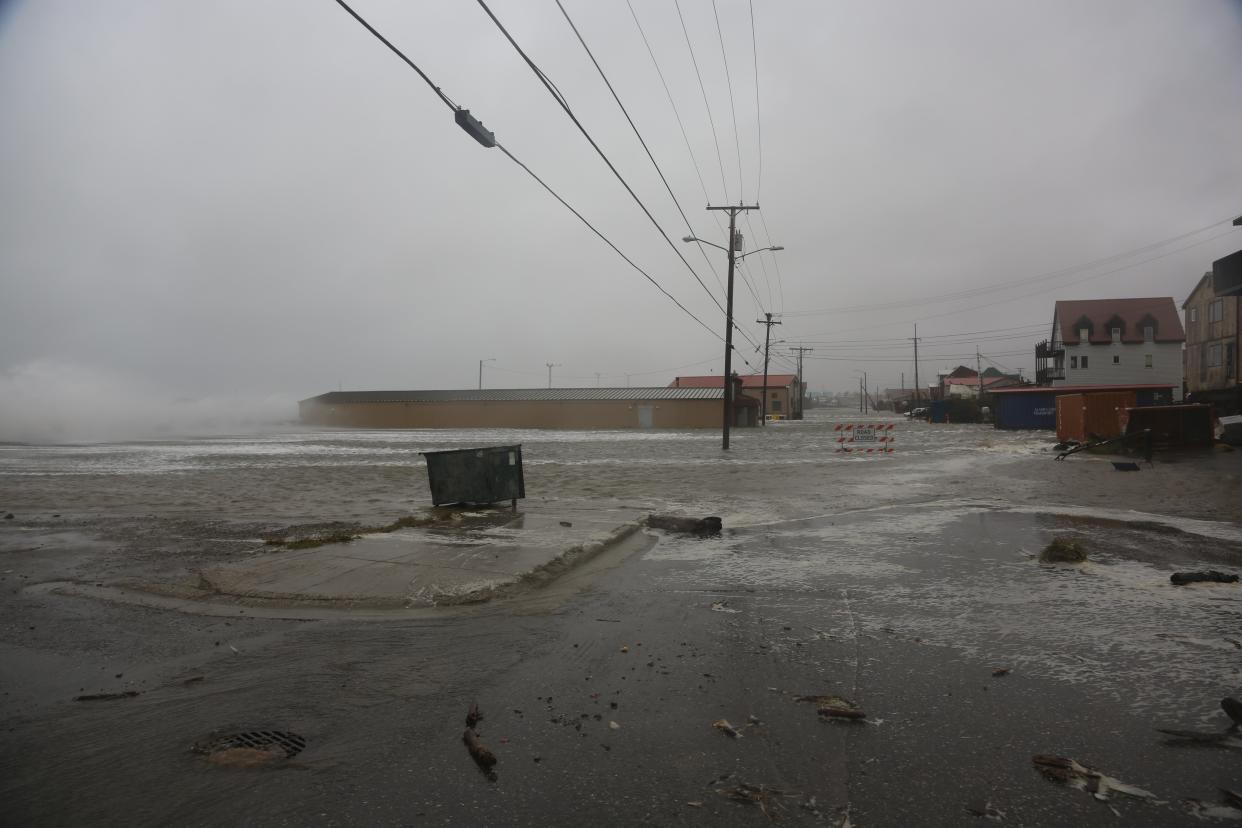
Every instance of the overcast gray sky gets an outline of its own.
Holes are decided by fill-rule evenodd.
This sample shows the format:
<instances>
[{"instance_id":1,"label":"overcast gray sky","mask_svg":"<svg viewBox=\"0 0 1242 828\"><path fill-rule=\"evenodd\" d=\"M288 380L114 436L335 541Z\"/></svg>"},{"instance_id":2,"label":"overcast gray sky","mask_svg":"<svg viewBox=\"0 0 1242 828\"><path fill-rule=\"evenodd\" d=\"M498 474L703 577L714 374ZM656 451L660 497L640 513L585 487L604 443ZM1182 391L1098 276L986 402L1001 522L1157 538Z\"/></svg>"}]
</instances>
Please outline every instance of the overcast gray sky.
<instances>
[{"instance_id":1,"label":"overcast gray sky","mask_svg":"<svg viewBox=\"0 0 1242 828\"><path fill-rule=\"evenodd\" d=\"M429 87L331 0L203 3L173 0L13 0L0 4L0 396L7 412L124 404L118 397L287 412L289 401L334 389L473 387L482 358L488 387L543 386L549 361L557 384L664 384L677 374L721 372L723 348L502 154L471 141ZM762 342L761 311L786 313L773 338L815 346L806 367L811 388L852 388L858 368L883 388L911 375L907 338L918 320L926 372L972 359L976 344L999 365L1027 370L1056 298L1168 295L1180 303L1213 260L1242 246L1227 220L1242 212L1242 2L781 2L754 0L758 90L748 2L717 0L734 106L710 0L680 0L719 140L719 155L674 3L632 0L684 124L698 172L626 0L562 0L655 154L698 236L725 242L706 201L759 200L763 218L742 224L748 251L772 241L786 251L753 255L737 288L736 312L752 339ZM712 330L723 333L723 315L475 2L357 0L354 7ZM680 214L553 0L495 0L492 9L548 76L718 298L725 255L711 249L713 267L689 244ZM1041 275L1201 231L1093 269ZM755 367L762 361L743 338L737 347Z\"/></svg>"}]
</instances>

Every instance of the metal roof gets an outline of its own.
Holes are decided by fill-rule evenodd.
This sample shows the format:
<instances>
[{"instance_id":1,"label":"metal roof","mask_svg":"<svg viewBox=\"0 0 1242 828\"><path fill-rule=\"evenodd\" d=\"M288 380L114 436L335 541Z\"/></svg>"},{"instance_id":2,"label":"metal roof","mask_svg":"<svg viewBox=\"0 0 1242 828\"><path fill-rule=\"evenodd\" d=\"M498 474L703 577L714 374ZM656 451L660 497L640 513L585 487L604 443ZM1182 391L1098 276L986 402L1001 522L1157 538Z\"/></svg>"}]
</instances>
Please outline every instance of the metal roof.
<instances>
[{"instance_id":1,"label":"metal roof","mask_svg":"<svg viewBox=\"0 0 1242 828\"><path fill-rule=\"evenodd\" d=\"M1175 385L1169 384L1096 385L1054 386L1028 386L1013 388L996 389L986 392L993 394L1048 393L1057 394L1142 390L1169 390Z\"/></svg>"},{"instance_id":2,"label":"metal roof","mask_svg":"<svg viewBox=\"0 0 1242 828\"><path fill-rule=\"evenodd\" d=\"M702 375L700 376L682 376L676 377L669 387L723 387L722 375ZM795 384L797 380L797 374L770 373L768 377L768 388L784 388ZM758 388L763 387L764 374L752 374L750 375L738 375L744 388Z\"/></svg>"},{"instance_id":3,"label":"metal roof","mask_svg":"<svg viewBox=\"0 0 1242 828\"><path fill-rule=\"evenodd\" d=\"M302 401L327 405L357 403L395 402L414 403L479 401L484 402L529 401L582 401L723 400L724 388L686 388L640 387L610 388L590 387L586 388L446 390L343 391L329 392Z\"/></svg>"}]
</instances>

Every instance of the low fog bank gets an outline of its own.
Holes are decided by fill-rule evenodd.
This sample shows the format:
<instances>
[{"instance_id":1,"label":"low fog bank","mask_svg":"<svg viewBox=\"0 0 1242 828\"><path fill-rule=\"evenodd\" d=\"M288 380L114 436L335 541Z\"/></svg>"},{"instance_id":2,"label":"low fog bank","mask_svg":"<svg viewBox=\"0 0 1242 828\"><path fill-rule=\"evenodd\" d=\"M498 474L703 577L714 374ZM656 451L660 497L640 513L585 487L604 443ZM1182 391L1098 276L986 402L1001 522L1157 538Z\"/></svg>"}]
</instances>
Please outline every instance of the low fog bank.
<instances>
[{"instance_id":1,"label":"low fog bank","mask_svg":"<svg viewBox=\"0 0 1242 828\"><path fill-rule=\"evenodd\" d=\"M287 396L177 398L141 381L73 363L41 359L0 373L0 442L52 444L154 439L279 431L297 425L297 400Z\"/></svg>"}]
</instances>

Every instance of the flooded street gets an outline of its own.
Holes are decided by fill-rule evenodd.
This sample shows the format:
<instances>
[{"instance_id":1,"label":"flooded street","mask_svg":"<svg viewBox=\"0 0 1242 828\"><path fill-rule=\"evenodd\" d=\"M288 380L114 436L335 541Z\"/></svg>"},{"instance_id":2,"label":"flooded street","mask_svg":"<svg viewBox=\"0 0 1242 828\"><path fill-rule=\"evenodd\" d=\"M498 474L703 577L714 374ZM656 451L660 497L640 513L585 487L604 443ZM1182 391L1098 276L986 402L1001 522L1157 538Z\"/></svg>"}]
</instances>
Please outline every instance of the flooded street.
<instances>
[{"instance_id":1,"label":"flooded street","mask_svg":"<svg viewBox=\"0 0 1242 828\"><path fill-rule=\"evenodd\" d=\"M998 821L1025 825L1192 824L1217 817L1218 788L1241 788L1242 739L1189 745L1155 729L1224 732L1220 698L1242 694L1242 588L1237 584L1170 585L1171 572L1242 565L1242 453L1160 457L1137 473L1118 473L1105 458L1078 456L1056 463L1048 433L895 421L895 452L869 456L837 452L838 426L856 415L814 411L806 421L738 432L728 455L708 432L304 432L131 444L0 448L0 526L3 724L1 792L14 825L92 822L143 824L694 824L953 825ZM522 443L528 496L519 510L548 519L657 513L723 517L725 533L709 539L642 531L543 585L487 603L400 613L288 612L241 603L200 613L64 591L64 584L104 589L133 577L185 579L202 567L264 555L263 533L312 524L383 524L430 506L421 450ZM306 749L280 767L216 767L189 748L213 734L263 730L298 733ZM1103 800L1043 778L1031 764L1035 754L1063 755L1156 795ZM493 781L476 769L460 740L470 703L483 709L482 737L498 758ZM866 713L860 722L827 721L799 696L840 695ZM1055 536L1077 540L1089 551L1084 564L1040 564L1038 554ZM739 783L767 790L760 801L738 801ZM712 726L725 718L742 738Z\"/></svg>"}]
</instances>

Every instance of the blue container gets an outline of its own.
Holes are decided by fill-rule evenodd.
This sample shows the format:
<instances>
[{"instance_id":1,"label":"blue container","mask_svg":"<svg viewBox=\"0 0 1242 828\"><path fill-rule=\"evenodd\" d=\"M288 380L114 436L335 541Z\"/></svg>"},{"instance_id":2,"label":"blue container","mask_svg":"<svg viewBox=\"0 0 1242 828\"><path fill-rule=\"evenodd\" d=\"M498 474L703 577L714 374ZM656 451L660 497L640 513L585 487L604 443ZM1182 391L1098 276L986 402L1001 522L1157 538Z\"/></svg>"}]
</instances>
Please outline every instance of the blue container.
<instances>
[{"instance_id":1,"label":"blue container","mask_svg":"<svg viewBox=\"0 0 1242 828\"><path fill-rule=\"evenodd\" d=\"M1015 430L1056 430L1056 413L1055 394L1051 388L1047 393L998 394L994 397L996 401L994 418L996 428Z\"/></svg>"}]
</instances>

